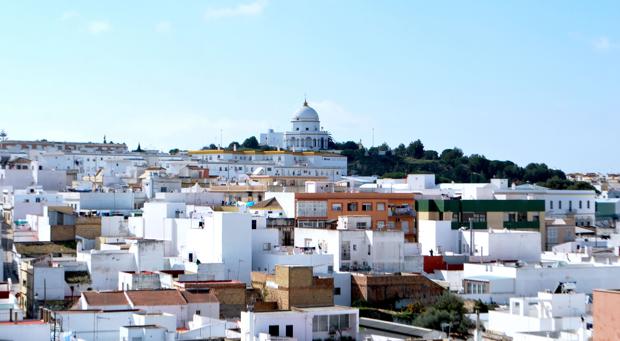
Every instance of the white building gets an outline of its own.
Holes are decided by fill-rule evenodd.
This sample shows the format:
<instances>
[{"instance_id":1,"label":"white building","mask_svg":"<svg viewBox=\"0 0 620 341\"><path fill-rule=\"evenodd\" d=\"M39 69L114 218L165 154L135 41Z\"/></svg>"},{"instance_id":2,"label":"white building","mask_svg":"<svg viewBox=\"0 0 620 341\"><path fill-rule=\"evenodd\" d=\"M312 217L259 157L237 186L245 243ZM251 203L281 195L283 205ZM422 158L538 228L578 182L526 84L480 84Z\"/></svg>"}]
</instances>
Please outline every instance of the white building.
<instances>
[{"instance_id":1,"label":"white building","mask_svg":"<svg viewBox=\"0 0 620 341\"><path fill-rule=\"evenodd\" d=\"M116 212L123 211L131 211L135 209L137 201L141 201L139 197L143 196L143 193L125 192L63 192L58 194L61 195L65 204L71 206L76 211L112 211Z\"/></svg>"},{"instance_id":2,"label":"white building","mask_svg":"<svg viewBox=\"0 0 620 341\"><path fill-rule=\"evenodd\" d=\"M204 168L209 168L209 176L216 176L225 181L244 181L251 175L288 176L320 176L332 181L338 180L343 176L347 175L347 158L341 155L323 152L259 151L202 150L189 152L193 160Z\"/></svg>"},{"instance_id":3,"label":"white building","mask_svg":"<svg viewBox=\"0 0 620 341\"><path fill-rule=\"evenodd\" d=\"M291 130L286 132L274 132L272 128L266 133L260 134L260 144L272 147L292 150L296 151L300 151L328 149L329 133L323 129L317 112L304 101L303 106L293 116L291 120Z\"/></svg>"},{"instance_id":4,"label":"white building","mask_svg":"<svg viewBox=\"0 0 620 341\"><path fill-rule=\"evenodd\" d=\"M159 240L154 240L140 239L136 240L129 239L122 243L112 244L102 244L100 250L77 251L77 260L86 263L92 282L92 288L96 290L115 290L118 288L120 272L140 272L149 271L153 272L165 269L164 260L164 242Z\"/></svg>"},{"instance_id":5,"label":"white building","mask_svg":"<svg viewBox=\"0 0 620 341\"><path fill-rule=\"evenodd\" d=\"M23 321L11 322L0 322L0 339L5 340L24 340L24 336L28 335L27 340L38 341L48 341L50 338L50 325L40 320L21 320Z\"/></svg>"},{"instance_id":6,"label":"white building","mask_svg":"<svg viewBox=\"0 0 620 341\"><path fill-rule=\"evenodd\" d=\"M527 184L518 186L496 190L494 194L496 199L514 199L545 200L545 218L574 218L575 224L579 226L592 226L595 222L595 201L596 193L592 190L554 190L535 185Z\"/></svg>"},{"instance_id":7,"label":"white building","mask_svg":"<svg viewBox=\"0 0 620 341\"><path fill-rule=\"evenodd\" d=\"M62 340L70 340L77 339L87 341L102 341L135 340L131 338L122 339L129 335L135 336L139 335L143 336L143 340L158 340L167 341L176 339L176 317L168 313L147 312L130 309L122 310L62 310L53 312L57 325L56 335ZM50 332L48 328L48 340ZM155 336L149 339L148 336Z\"/></svg>"},{"instance_id":8,"label":"white building","mask_svg":"<svg viewBox=\"0 0 620 341\"><path fill-rule=\"evenodd\" d=\"M533 296L540 292L555 289L561 283L571 282L576 284L579 292L590 294L595 289L612 289L618 286L617 279L620 275L620 264L583 263L571 264L564 262L546 262L535 264L519 263L464 263L463 278L464 297L468 299L480 299L487 302L507 303L510 297L521 296Z\"/></svg>"},{"instance_id":9,"label":"white building","mask_svg":"<svg viewBox=\"0 0 620 341\"><path fill-rule=\"evenodd\" d=\"M418 224L419 232L418 239L421 246L422 254L428 255L432 253L436 255L451 254L463 254L472 256L471 261L519 260L529 262L539 262L541 255L541 237L539 232L510 230L492 230L452 230L450 221L420 220Z\"/></svg>"},{"instance_id":10,"label":"white building","mask_svg":"<svg viewBox=\"0 0 620 341\"><path fill-rule=\"evenodd\" d=\"M280 245L281 238L279 229L275 228L267 228L265 223L266 219L264 216L254 216L252 220L257 221L255 228L251 229L252 237L252 271L273 272L276 265L288 265L311 266L315 273L326 274L333 271L333 255L318 252L315 249Z\"/></svg>"},{"instance_id":11,"label":"white building","mask_svg":"<svg viewBox=\"0 0 620 341\"><path fill-rule=\"evenodd\" d=\"M91 291L83 292L80 298L79 305L79 309L84 310L117 310L136 309L141 310L147 313L165 313L176 317L176 327L187 327L189 322L193 320L194 315L199 315L214 318L219 318L219 302L214 294L206 292L183 291L175 290L161 289L159 290L102 291L101 292Z\"/></svg>"},{"instance_id":12,"label":"white building","mask_svg":"<svg viewBox=\"0 0 620 341\"><path fill-rule=\"evenodd\" d=\"M404 271L404 257L405 253L404 240L404 235L402 231L379 231L356 229L339 229L335 230L311 228L295 228L294 246L301 248L313 248L320 254L329 254L333 256L333 270L338 271L352 271L359 270L389 272L395 272Z\"/></svg>"},{"instance_id":13,"label":"white building","mask_svg":"<svg viewBox=\"0 0 620 341\"><path fill-rule=\"evenodd\" d=\"M12 283L10 279L6 282L0 282L0 322L7 321L18 321L23 320L24 316L24 312L20 308L15 294L11 291L12 287Z\"/></svg>"},{"instance_id":14,"label":"white building","mask_svg":"<svg viewBox=\"0 0 620 341\"><path fill-rule=\"evenodd\" d=\"M24 189L18 189L11 191L7 190L3 191L2 202L5 219L13 222L26 219L26 216L30 214L35 215L42 215L44 206L62 205L63 199L59 193L55 192L49 192L45 191L40 187L32 186Z\"/></svg>"},{"instance_id":15,"label":"white building","mask_svg":"<svg viewBox=\"0 0 620 341\"><path fill-rule=\"evenodd\" d=\"M591 306L585 293L566 292L540 292L534 297L520 297L510 298L508 307L489 311L487 330L511 337L515 340L529 340L527 332L551 332L574 331L584 327L586 322L592 323L592 317L590 313ZM588 340L584 337L583 341Z\"/></svg>"},{"instance_id":16,"label":"white building","mask_svg":"<svg viewBox=\"0 0 620 341\"><path fill-rule=\"evenodd\" d=\"M355 308L336 306L328 306L326 307L304 308L295 308L289 311L255 312L248 311L241 313L240 329L241 329L241 341L251 341L266 340L289 337L293 340L304 340L327 339L335 335L349 336L356 340L359 332L359 310Z\"/></svg>"},{"instance_id":17,"label":"white building","mask_svg":"<svg viewBox=\"0 0 620 341\"><path fill-rule=\"evenodd\" d=\"M211 264L224 264L225 279L234 279L249 283L252 264L252 217L249 213L227 212L214 212L210 207L187 205L180 203L158 202L149 202L144 205L144 212L142 218L145 238L160 240L164 240L166 257L177 257L181 262L194 263L199 262L201 267ZM139 225L136 221L141 218L130 219L130 224Z\"/></svg>"}]
</instances>

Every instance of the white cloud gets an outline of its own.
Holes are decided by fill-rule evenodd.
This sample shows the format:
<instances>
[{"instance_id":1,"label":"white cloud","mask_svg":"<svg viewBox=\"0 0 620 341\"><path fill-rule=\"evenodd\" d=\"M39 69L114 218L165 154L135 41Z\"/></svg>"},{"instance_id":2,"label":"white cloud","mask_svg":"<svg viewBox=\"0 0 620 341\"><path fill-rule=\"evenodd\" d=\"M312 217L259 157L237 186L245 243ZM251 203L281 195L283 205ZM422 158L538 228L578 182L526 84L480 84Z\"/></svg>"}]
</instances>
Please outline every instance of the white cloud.
<instances>
[{"instance_id":1,"label":"white cloud","mask_svg":"<svg viewBox=\"0 0 620 341\"><path fill-rule=\"evenodd\" d=\"M111 26L109 22L107 21L101 20L97 20L89 23L88 27L88 31L93 34L98 34L106 32L110 30L111 30Z\"/></svg>"},{"instance_id":2,"label":"white cloud","mask_svg":"<svg viewBox=\"0 0 620 341\"><path fill-rule=\"evenodd\" d=\"M609 38L604 36L594 39L592 43L594 48L601 51L605 51L610 49L613 45Z\"/></svg>"},{"instance_id":3,"label":"white cloud","mask_svg":"<svg viewBox=\"0 0 620 341\"><path fill-rule=\"evenodd\" d=\"M65 21L73 19L79 17L80 15L78 12L74 11L67 11L63 13L60 19L61 21Z\"/></svg>"},{"instance_id":4,"label":"white cloud","mask_svg":"<svg viewBox=\"0 0 620 341\"><path fill-rule=\"evenodd\" d=\"M156 32L161 33L170 33L172 30L172 24L168 21L161 21L156 25L155 30Z\"/></svg>"},{"instance_id":5,"label":"white cloud","mask_svg":"<svg viewBox=\"0 0 620 341\"><path fill-rule=\"evenodd\" d=\"M267 0L259 0L249 3L242 4L232 7L218 8L214 8L208 9L205 13L205 19L215 19L228 17L247 16L256 16L261 14L267 5Z\"/></svg>"}]
</instances>

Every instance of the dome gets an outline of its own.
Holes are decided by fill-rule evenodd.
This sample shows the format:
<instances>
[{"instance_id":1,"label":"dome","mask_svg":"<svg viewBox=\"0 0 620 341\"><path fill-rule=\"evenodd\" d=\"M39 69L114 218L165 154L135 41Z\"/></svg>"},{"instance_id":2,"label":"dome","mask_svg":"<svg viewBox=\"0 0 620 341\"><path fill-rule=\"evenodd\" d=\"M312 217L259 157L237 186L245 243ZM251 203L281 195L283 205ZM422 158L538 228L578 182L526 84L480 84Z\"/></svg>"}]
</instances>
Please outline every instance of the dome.
<instances>
[{"instance_id":1,"label":"dome","mask_svg":"<svg viewBox=\"0 0 620 341\"><path fill-rule=\"evenodd\" d=\"M319 117L317 112L312 108L308 105L307 101L304 101L302 108L295 113L292 120L295 121L319 121Z\"/></svg>"}]
</instances>

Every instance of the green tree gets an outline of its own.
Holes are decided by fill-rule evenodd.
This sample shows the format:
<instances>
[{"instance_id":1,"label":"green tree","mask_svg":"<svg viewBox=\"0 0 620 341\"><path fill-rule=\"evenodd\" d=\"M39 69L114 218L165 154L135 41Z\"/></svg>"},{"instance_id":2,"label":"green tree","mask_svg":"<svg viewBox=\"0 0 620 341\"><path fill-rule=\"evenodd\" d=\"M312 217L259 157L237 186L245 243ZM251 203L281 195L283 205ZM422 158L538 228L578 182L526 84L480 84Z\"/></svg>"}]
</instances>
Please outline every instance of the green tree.
<instances>
[{"instance_id":1,"label":"green tree","mask_svg":"<svg viewBox=\"0 0 620 341\"><path fill-rule=\"evenodd\" d=\"M359 149L359 147L357 143L352 141L348 141L341 144L336 144L336 148L340 150L355 150Z\"/></svg>"},{"instance_id":2,"label":"green tree","mask_svg":"<svg viewBox=\"0 0 620 341\"><path fill-rule=\"evenodd\" d=\"M466 317L466 311L464 303L462 299L456 295L446 291L441 295L433 305L423 311L413 322L414 325L437 330L441 330L442 323L451 323L451 332L463 336L469 335L469 331L473 326L473 322Z\"/></svg>"},{"instance_id":3,"label":"green tree","mask_svg":"<svg viewBox=\"0 0 620 341\"><path fill-rule=\"evenodd\" d=\"M258 140L253 136L252 136L248 138L242 143L242 147L250 149L258 149L260 145L259 144Z\"/></svg>"},{"instance_id":4,"label":"green tree","mask_svg":"<svg viewBox=\"0 0 620 341\"><path fill-rule=\"evenodd\" d=\"M412 142L411 142L407 148L407 155L416 159L420 159L424 157L424 146L422 142L418 139Z\"/></svg>"},{"instance_id":5,"label":"green tree","mask_svg":"<svg viewBox=\"0 0 620 341\"><path fill-rule=\"evenodd\" d=\"M437 152L433 150L425 150L424 153L423 158L427 160L438 160L439 158L439 156Z\"/></svg>"},{"instance_id":6,"label":"green tree","mask_svg":"<svg viewBox=\"0 0 620 341\"><path fill-rule=\"evenodd\" d=\"M169 152L169 154L174 155L178 154L181 151L177 148L173 148L175 149L171 149Z\"/></svg>"},{"instance_id":7,"label":"green tree","mask_svg":"<svg viewBox=\"0 0 620 341\"><path fill-rule=\"evenodd\" d=\"M463 155L464 155L462 150L456 147L455 147L451 149L446 149L441 153L440 158L442 160L448 162L453 162L453 164L457 160L463 157Z\"/></svg>"},{"instance_id":8,"label":"green tree","mask_svg":"<svg viewBox=\"0 0 620 341\"><path fill-rule=\"evenodd\" d=\"M407 156L407 150L404 144L402 143L401 142L394 150L394 155L400 158L403 158Z\"/></svg>"}]
</instances>

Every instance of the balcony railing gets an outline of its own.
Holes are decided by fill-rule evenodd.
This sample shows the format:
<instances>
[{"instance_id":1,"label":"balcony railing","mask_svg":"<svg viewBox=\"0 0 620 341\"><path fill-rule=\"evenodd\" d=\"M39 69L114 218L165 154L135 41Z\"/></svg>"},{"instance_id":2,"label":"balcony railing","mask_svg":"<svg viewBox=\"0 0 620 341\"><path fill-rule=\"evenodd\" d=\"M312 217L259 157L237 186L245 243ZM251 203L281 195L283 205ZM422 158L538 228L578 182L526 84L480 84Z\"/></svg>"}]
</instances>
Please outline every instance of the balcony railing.
<instances>
[{"instance_id":1,"label":"balcony railing","mask_svg":"<svg viewBox=\"0 0 620 341\"><path fill-rule=\"evenodd\" d=\"M451 224L451 228L454 230L459 229L462 227L469 228L470 224L469 222L463 222L453 221ZM487 222L473 222L473 228L476 229L487 229L488 225L487 226Z\"/></svg>"},{"instance_id":2,"label":"balcony railing","mask_svg":"<svg viewBox=\"0 0 620 341\"><path fill-rule=\"evenodd\" d=\"M539 221L506 221L504 222L503 223L503 227L509 229L516 229L520 228L529 229L537 229L541 226Z\"/></svg>"},{"instance_id":3,"label":"balcony railing","mask_svg":"<svg viewBox=\"0 0 620 341\"><path fill-rule=\"evenodd\" d=\"M413 209L409 207L392 207L394 208L390 208L388 212L388 216L415 216L415 213Z\"/></svg>"}]
</instances>

